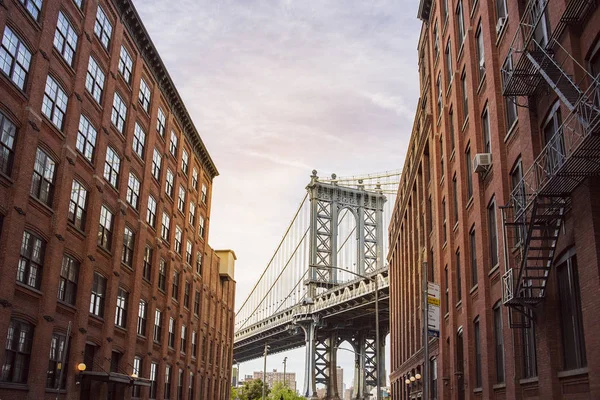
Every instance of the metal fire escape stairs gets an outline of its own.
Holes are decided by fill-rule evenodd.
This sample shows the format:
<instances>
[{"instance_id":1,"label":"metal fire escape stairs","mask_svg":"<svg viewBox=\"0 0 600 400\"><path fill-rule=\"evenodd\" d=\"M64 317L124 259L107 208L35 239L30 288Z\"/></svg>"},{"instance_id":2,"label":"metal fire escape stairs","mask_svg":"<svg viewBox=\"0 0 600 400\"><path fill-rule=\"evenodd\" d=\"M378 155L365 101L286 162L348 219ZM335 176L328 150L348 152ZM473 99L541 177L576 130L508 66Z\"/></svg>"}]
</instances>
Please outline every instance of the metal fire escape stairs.
<instances>
[{"instance_id":1,"label":"metal fire escape stairs","mask_svg":"<svg viewBox=\"0 0 600 400\"><path fill-rule=\"evenodd\" d=\"M539 96L544 89L554 91L568 112L559 127L511 193L509 201L502 209L504 236L505 273L502 278L503 292L503 304L509 307L510 325L514 328L528 328L533 318L533 309L543 302L565 214L570 208L572 192L588 177L600 175L600 75L595 77L579 64L559 42L560 37L567 27L582 24L596 5L595 0L570 0L552 37L547 39L540 34L546 15L546 8L550 0L529 0L502 69L503 81L503 96ZM573 75L567 74L566 69L573 71Z\"/></svg>"}]
</instances>

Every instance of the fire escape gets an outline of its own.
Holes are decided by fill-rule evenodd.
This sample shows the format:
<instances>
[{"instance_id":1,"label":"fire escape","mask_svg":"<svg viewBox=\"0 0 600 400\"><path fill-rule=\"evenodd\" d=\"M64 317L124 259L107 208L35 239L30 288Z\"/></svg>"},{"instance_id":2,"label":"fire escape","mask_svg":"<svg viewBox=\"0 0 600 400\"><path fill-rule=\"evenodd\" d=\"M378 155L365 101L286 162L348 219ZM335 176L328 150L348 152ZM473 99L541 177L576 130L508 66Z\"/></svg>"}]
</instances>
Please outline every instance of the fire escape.
<instances>
[{"instance_id":1,"label":"fire escape","mask_svg":"<svg viewBox=\"0 0 600 400\"><path fill-rule=\"evenodd\" d=\"M569 210L573 191L589 176L600 175L600 76L593 77L558 41L567 27L582 25L596 6L595 0L570 0L552 35L548 34L546 8L550 0L529 0L502 68L503 85L503 95L515 99L519 96L533 97L543 95L552 90L560 100L562 110L568 112L531 166L524 174L511 193L508 203L502 208L506 270L502 278L503 290L503 303L510 308L510 327L528 327L533 315L532 310L543 301L565 213Z\"/></svg>"}]
</instances>

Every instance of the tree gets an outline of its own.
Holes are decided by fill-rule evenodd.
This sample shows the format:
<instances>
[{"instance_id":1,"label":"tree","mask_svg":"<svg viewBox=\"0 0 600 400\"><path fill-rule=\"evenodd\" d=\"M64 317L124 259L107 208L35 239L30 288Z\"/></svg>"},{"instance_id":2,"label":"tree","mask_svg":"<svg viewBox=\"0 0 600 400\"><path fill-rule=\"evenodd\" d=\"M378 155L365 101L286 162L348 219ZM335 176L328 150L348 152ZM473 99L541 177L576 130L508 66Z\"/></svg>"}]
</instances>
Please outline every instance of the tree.
<instances>
[{"instance_id":1,"label":"tree","mask_svg":"<svg viewBox=\"0 0 600 400\"><path fill-rule=\"evenodd\" d=\"M274 385L268 398L270 400L304 400L304 397L300 396L287 386L285 386L280 382Z\"/></svg>"},{"instance_id":2,"label":"tree","mask_svg":"<svg viewBox=\"0 0 600 400\"><path fill-rule=\"evenodd\" d=\"M263 383L261 379L253 379L255 380L244 381L243 386L237 389L237 393L236 393L240 400L262 400L262 395ZM266 391L266 395L268 396L270 392L267 384Z\"/></svg>"}]
</instances>

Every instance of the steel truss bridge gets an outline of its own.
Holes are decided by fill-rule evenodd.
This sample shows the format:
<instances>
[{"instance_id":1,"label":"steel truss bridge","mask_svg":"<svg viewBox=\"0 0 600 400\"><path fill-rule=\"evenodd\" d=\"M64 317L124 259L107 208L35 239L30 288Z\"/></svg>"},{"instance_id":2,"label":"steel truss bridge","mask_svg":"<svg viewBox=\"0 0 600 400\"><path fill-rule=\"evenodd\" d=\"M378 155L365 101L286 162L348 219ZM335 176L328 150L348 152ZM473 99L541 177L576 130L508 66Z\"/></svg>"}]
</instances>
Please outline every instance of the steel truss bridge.
<instances>
[{"instance_id":1,"label":"steel truss bridge","mask_svg":"<svg viewBox=\"0 0 600 400\"><path fill-rule=\"evenodd\" d=\"M339 345L345 341L352 346L355 358L353 399L367 399L371 388L385 385L384 339L389 331L389 282L388 267L385 261L387 252L387 230L395 201L400 178L400 171L344 178L337 178L334 174L323 180L313 171L303 199L276 250L253 289L236 314L234 344L234 358L238 363L262 357L267 344L269 355L305 346L305 377L303 395L309 399L316 399L317 386L326 387L327 399L340 399L344 393L337 393L336 356ZM378 309L379 329L376 329L376 305ZM380 340L375 339L378 330Z\"/></svg>"}]
</instances>

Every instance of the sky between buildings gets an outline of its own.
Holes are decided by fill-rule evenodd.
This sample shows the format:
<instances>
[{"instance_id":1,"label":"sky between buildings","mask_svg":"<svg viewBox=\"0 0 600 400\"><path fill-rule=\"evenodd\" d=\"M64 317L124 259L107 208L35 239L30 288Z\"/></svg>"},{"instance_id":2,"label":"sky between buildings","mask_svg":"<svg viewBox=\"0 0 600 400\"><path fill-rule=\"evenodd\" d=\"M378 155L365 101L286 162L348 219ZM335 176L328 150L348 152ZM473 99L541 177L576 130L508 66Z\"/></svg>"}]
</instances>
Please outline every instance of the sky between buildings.
<instances>
[{"instance_id":1,"label":"sky between buildings","mask_svg":"<svg viewBox=\"0 0 600 400\"><path fill-rule=\"evenodd\" d=\"M344 176L400 169L403 165L418 97L417 46L420 24L416 17L418 0L134 0L135 5L174 81L220 173L214 182L209 244L214 248L232 248L236 253L237 306L241 305L270 258L304 195L312 169ZM303 389L304 349L269 356L266 370L283 369L282 360L288 355L288 371L297 372L298 388ZM338 357L347 387L352 386L353 353L339 350ZM262 359L241 364L242 375L262 370Z\"/></svg>"}]
</instances>

